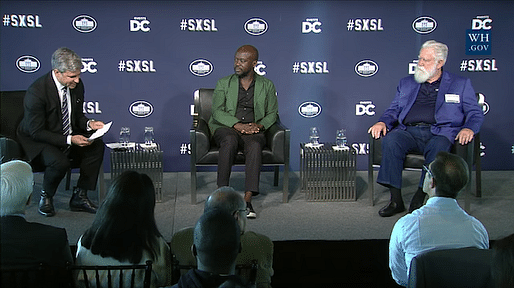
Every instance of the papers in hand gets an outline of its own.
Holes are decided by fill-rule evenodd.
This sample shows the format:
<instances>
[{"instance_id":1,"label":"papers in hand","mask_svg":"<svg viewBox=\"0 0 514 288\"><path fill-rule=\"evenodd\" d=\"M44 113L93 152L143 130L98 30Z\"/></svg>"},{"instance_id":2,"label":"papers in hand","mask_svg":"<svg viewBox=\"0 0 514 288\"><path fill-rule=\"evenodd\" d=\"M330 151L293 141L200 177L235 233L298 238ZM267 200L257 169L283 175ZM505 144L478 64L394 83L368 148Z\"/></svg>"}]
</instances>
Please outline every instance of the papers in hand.
<instances>
[{"instance_id":1,"label":"papers in hand","mask_svg":"<svg viewBox=\"0 0 514 288\"><path fill-rule=\"evenodd\" d=\"M89 141L93 141L93 140L102 136L108 132L112 124L112 121L106 124L100 129L96 130L88 139Z\"/></svg>"}]
</instances>

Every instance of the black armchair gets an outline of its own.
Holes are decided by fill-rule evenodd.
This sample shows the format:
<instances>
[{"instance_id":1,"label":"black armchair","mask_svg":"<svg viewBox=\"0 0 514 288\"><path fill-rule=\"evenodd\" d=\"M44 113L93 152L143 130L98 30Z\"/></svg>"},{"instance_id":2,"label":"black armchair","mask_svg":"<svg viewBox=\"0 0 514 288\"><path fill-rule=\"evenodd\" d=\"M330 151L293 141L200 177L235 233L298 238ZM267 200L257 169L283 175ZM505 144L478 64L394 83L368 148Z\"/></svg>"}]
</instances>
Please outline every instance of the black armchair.
<instances>
[{"instance_id":1,"label":"black armchair","mask_svg":"<svg viewBox=\"0 0 514 288\"><path fill-rule=\"evenodd\" d=\"M218 148L213 141L209 130L208 123L211 116L212 100L214 89L209 89L203 88L195 91L194 96L194 117L193 124L190 130L191 154L191 203L196 204L197 173L197 166L217 166L219 154ZM263 151L262 162L263 166L274 166L274 186L278 186L279 176L279 167L284 165L283 190L283 202L288 202L289 166L290 130L281 124L279 118L277 122L266 131L267 144ZM244 157L243 153L239 153L236 158L235 165L244 165Z\"/></svg>"},{"instance_id":2,"label":"black armchair","mask_svg":"<svg viewBox=\"0 0 514 288\"><path fill-rule=\"evenodd\" d=\"M24 113L23 102L26 91L22 90L18 91L0 91L0 114L1 118L0 129L0 162L3 163L13 160L23 160L29 162L21 145L18 143L16 134L17 128L23 117ZM101 200L101 196L105 195L105 188L103 171L100 172L98 181L99 187L99 201ZM65 189L70 190L71 174L71 169L67 172ZM43 172L45 168L34 164L35 163L30 163L34 172ZM71 160L71 168L79 168L78 164Z\"/></svg>"},{"instance_id":3,"label":"black armchair","mask_svg":"<svg viewBox=\"0 0 514 288\"><path fill-rule=\"evenodd\" d=\"M466 145L462 145L455 143L452 147L451 152L460 156L467 162L469 170L469 178L470 180L465 188L465 210L469 212L470 206L469 196L471 188L472 170L474 164L476 168L476 184L475 197L481 197L481 168L480 145L480 133L476 133L472 141ZM369 138L368 174L368 183L370 190L370 200L372 207L374 204L374 197L373 168L380 166L382 158L381 139L374 139L370 133ZM406 158L404 162L404 170L417 170L421 171L424 160L422 153L413 153L406 154ZM480 93L476 93L477 99L481 107L484 104L480 102Z\"/></svg>"}]
</instances>

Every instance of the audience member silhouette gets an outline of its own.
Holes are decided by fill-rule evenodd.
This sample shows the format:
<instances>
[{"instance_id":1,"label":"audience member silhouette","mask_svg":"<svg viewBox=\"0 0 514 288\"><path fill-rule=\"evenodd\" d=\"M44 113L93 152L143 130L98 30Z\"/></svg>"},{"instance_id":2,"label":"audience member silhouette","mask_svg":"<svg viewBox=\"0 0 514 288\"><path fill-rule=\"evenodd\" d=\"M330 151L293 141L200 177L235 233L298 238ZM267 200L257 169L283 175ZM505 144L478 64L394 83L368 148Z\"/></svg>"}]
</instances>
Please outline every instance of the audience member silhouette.
<instances>
[{"instance_id":1,"label":"audience member silhouette","mask_svg":"<svg viewBox=\"0 0 514 288\"><path fill-rule=\"evenodd\" d=\"M192 287L199 288L222 287L247 287L247 285L241 277L235 274L236 258L241 249L240 236L240 227L232 215L223 211L218 209L214 209L203 214L197 222L194 231L194 242L192 248L192 252L197 261L197 269L191 269L186 274L182 275L177 284L171 287L181 288Z\"/></svg>"},{"instance_id":2,"label":"audience member silhouette","mask_svg":"<svg viewBox=\"0 0 514 288\"><path fill-rule=\"evenodd\" d=\"M500 288L510 288L514 287L514 234L501 239L495 241L493 245L492 277L495 284L494 288L495 287Z\"/></svg>"},{"instance_id":3,"label":"audience member silhouette","mask_svg":"<svg viewBox=\"0 0 514 288\"><path fill-rule=\"evenodd\" d=\"M30 267L43 263L49 266L60 268L63 272L67 262L73 262L67 235L65 229L37 223L33 223L25 221L25 209L30 200L33 190L33 174L31 166L26 162L18 160L14 160L1 164L0 216L1 214L0 237L0 249L1 267Z\"/></svg>"},{"instance_id":4,"label":"audience member silhouette","mask_svg":"<svg viewBox=\"0 0 514 288\"><path fill-rule=\"evenodd\" d=\"M105 200L99 208L91 226L80 238L77 245L76 264L81 265L112 265L143 264L148 260L152 260L152 287L171 285L171 256L169 247L157 228L154 215L155 201L155 190L152 181L147 175L132 171L126 171L113 181ZM141 270L140 279L136 279L136 283L143 284L143 272ZM101 276L106 277L106 272Z\"/></svg>"},{"instance_id":5,"label":"audience member silhouette","mask_svg":"<svg viewBox=\"0 0 514 288\"><path fill-rule=\"evenodd\" d=\"M487 231L480 221L466 213L458 204L456 200L457 195L466 185L469 179L469 171L466 162L459 156L442 151L437 154L434 161L430 163L428 167L424 166L426 173L423 185L424 192L430 197L425 205L402 217L395 224L392 231L389 246L389 265L394 281L403 286L407 286L408 280L408 273L412 258L424 252L437 249L446 249L470 247L489 249L489 239Z\"/></svg>"},{"instance_id":6,"label":"audience member silhouette","mask_svg":"<svg viewBox=\"0 0 514 288\"><path fill-rule=\"evenodd\" d=\"M209 196L205 203L204 213L216 209L222 210L231 215L235 218L239 225L241 230L241 242L242 250L237 257L236 263L245 265L250 264L252 260L257 260L258 264L256 279L256 287L261 288L271 287L271 277L274 273L272 266L273 264L273 242L267 236L250 231L246 231L246 224L247 220L245 210L246 206L244 198L231 187L226 186L217 189ZM193 243L193 228L189 227L181 230L174 234L171 240L171 250L180 264L187 265L196 265L196 259L192 254L190 249Z\"/></svg>"}]
</instances>

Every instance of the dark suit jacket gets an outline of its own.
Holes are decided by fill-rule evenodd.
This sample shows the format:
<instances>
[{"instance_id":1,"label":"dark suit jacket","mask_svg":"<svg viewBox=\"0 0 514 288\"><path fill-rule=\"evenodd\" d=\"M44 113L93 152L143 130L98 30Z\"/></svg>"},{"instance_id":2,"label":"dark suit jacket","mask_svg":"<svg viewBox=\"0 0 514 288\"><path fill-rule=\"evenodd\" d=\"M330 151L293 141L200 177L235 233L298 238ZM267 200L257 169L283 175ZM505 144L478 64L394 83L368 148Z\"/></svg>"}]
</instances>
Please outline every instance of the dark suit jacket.
<instances>
[{"instance_id":1,"label":"dark suit jacket","mask_svg":"<svg viewBox=\"0 0 514 288\"><path fill-rule=\"evenodd\" d=\"M59 266L64 267L66 262L74 263L65 229L37 223L27 222L22 216L2 216L0 229L0 250L1 266L3 267L44 263L53 266Z\"/></svg>"},{"instance_id":2,"label":"dark suit jacket","mask_svg":"<svg viewBox=\"0 0 514 288\"><path fill-rule=\"evenodd\" d=\"M64 148L67 146L66 139L62 132L62 119L60 98L55 84L52 77L52 71L37 79L28 89L24 99L24 116L18 128L18 139L30 160L34 159L41 151L45 145L49 144L57 147ZM83 114L84 86L81 80L74 89L70 89L71 95L71 125L74 135L79 134L87 135L87 123L89 119Z\"/></svg>"}]
</instances>

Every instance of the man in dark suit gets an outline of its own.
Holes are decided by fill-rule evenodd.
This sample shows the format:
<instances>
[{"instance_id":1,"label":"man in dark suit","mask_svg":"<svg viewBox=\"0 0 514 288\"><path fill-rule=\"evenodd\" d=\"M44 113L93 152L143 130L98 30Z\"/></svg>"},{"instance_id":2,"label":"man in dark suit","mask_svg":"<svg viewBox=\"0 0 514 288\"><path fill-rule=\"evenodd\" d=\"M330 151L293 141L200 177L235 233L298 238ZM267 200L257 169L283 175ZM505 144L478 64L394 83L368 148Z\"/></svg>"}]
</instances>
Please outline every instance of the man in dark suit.
<instances>
[{"instance_id":1,"label":"man in dark suit","mask_svg":"<svg viewBox=\"0 0 514 288\"><path fill-rule=\"evenodd\" d=\"M15 160L1 164L0 217L1 221L0 230L0 255L2 267L14 267L35 265L42 263L52 266L64 268L67 262L72 263L72 256L65 229L37 223L33 223L25 221L25 209L33 190L33 174L31 166L26 162L18 160Z\"/></svg>"},{"instance_id":2,"label":"man in dark suit","mask_svg":"<svg viewBox=\"0 0 514 288\"><path fill-rule=\"evenodd\" d=\"M43 215L48 216L56 215L52 200L59 184L65 175L71 164L70 159L80 164L80 176L70 201L70 207L72 211L85 211L91 213L96 213L96 206L87 198L87 190L95 190L97 179L102 162L104 150L104 143L100 138L89 142L88 137L95 130L104 127L104 122L87 119L83 113L84 91L84 86L80 78L82 62L80 57L73 51L67 48L59 48L52 55L52 70L38 79L28 88L24 100L24 116L18 128L17 136L32 165L43 166L45 170L43 185L38 211Z\"/></svg>"},{"instance_id":3,"label":"man in dark suit","mask_svg":"<svg viewBox=\"0 0 514 288\"><path fill-rule=\"evenodd\" d=\"M234 73L219 80L216 85L213 96L212 109L212 115L209 122L209 127L215 141L219 148L217 183L218 187L229 186L229 180L232 166L239 149L243 150L245 155L245 200L247 204L247 218L256 218L256 214L251 204L251 196L259 194L259 186L260 170L262 163L262 150L266 143L264 132L275 123L278 117L278 103L274 84L269 80L255 73L254 69L258 60L258 50L250 45L244 45L237 49L234 60Z\"/></svg>"},{"instance_id":4,"label":"man in dark suit","mask_svg":"<svg viewBox=\"0 0 514 288\"><path fill-rule=\"evenodd\" d=\"M378 183L390 188L391 198L389 203L378 212L381 217L388 217L404 211L405 209L401 193L403 164L406 154L411 151L423 152L426 166L432 162L439 151L450 151L451 147L456 141L462 145L468 144L479 131L483 121L483 113L478 104L470 79L453 74L443 70L448 52L448 46L430 39L422 45L418 56L419 60L414 75L401 79L397 89L396 95L389 108L385 111L376 124L369 128L368 132L376 139L383 136L382 145L382 161L377 179ZM422 188L425 175L423 170L417 190L412 199L409 208L409 213L422 206L426 195Z\"/></svg>"}]
</instances>

